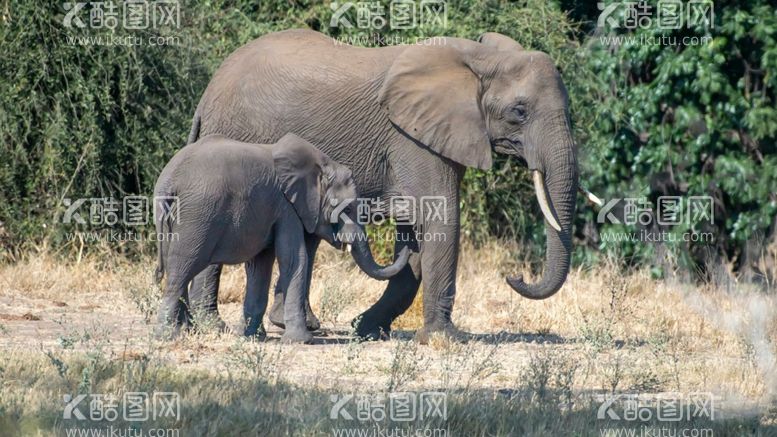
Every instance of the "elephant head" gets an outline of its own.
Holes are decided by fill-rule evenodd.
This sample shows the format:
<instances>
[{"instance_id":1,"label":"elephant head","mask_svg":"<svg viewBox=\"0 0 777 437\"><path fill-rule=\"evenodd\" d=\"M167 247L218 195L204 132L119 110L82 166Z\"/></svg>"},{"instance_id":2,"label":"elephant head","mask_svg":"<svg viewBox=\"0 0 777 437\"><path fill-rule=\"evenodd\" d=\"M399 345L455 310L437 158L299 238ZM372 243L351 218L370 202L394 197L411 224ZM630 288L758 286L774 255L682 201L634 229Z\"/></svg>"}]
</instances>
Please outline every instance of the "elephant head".
<instances>
[{"instance_id":1,"label":"elephant head","mask_svg":"<svg viewBox=\"0 0 777 437\"><path fill-rule=\"evenodd\" d=\"M356 219L356 212L352 205L357 200L357 193L350 169L336 162L305 140L293 134L286 134L273 148L274 165L285 196L293 206L301 220L306 232L315 234L337 248L347 248L360 268L371 277L380 280L388 279L398 273L406 264L411 252L406 248L398 254L394 262L388 266L380 266L375 262L370 249L365 229Z\"/></svg>"},{"instance_id":2,"label":"elephant head","mask_svg":"<svg viewBox=\"0 0 777 437\"><path fill-rule=\"evenodd\" d=\"M485 169L492 165L491 151L518 156L531 172L537 199L546 222L547 240L545 274L537 284L526 284L521 277L508 278L508 282L519 294L532 299L544 299L554 294L564 283L570 267L572 224L578 180L576 149L571 133L568 96L560 75L550 57L545 53L525 50L514 40L496 33L486 33L477 42L453 38L440 39L437 45L410 46L397 57L388 71L379 95L381 105L387 112L392 123L406 135L444 157L463 165Z\"/></svg>"}]
</instances>

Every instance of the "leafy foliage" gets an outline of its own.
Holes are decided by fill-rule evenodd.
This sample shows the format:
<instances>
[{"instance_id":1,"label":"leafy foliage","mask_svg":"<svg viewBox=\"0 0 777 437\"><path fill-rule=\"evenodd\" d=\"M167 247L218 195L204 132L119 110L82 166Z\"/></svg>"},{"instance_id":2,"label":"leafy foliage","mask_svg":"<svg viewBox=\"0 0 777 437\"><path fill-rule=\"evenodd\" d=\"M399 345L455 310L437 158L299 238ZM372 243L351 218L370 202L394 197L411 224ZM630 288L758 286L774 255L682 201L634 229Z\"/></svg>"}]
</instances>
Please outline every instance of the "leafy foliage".
<instances>
[{"instance_id":1,"label":"leafy foliage","mask_svg":"<svg viewBox=\"0 0 777 437\"><path fill-rule=\"evenodd\" d=\"M713 28L701 25L671 31L659 28L655 19L649 27L618 35L656 42L661 36L674 45L613 41L614 32L588 37L584 50L595 80L588 85L597 90L596 103L577 113L577 119L591 121L581 137L590 154L581 171L588 185L606 197L645 197L654 203L661 195L710 196L714 199L714 224L705 227L698 222L663 230L679 235L692 230L712 233L716 240L711 246L680 242L667 244L676 258L690 266L708 263L719 255L738 258L749 241L773 234L777 209L777 167L775 90L777 65L777 17L767 1L748 1L732 6L717 6ZM619 242L606 242L595 236L587 239L592 247L627 255L635 262L648 260L657 255L656 246ZM583 210L582 219L589 223L595 223L594 212ZM613 231L604 226L602 232Z\"/></svg>"},{"instance_id":2,"label":"leafy foliage","mask_svg":"<svg viewBox=\"0 0 777 437\"><path fill-rule=\"evenodd\" d=\"M305 24L298 15L285 14L282 2L269 2L261 7L231 2L181 3L182 19L180 28L149 29L143 32L125 30L119 25L113 32L90 28L64 27L64 13L59 4L42 5L27 1L6 5L0 30L3 43L0 47L0 73L7 82L0 93L0 162L0 223L0 258L13 258L20 253L43 243L58 247L67 244L63 232L71 227L57 222L64 198L118 198L132 194L150 195L157 176L168 159L186 142L194 109L211 75L225 56L244 43L263 33ZM79 37L139 37L146 42L142 45L114 45L80 44L73 39ZM151 36L174 37L177 43L163 46L149 46L146 39Z\"/></svg>"}]
</instances>

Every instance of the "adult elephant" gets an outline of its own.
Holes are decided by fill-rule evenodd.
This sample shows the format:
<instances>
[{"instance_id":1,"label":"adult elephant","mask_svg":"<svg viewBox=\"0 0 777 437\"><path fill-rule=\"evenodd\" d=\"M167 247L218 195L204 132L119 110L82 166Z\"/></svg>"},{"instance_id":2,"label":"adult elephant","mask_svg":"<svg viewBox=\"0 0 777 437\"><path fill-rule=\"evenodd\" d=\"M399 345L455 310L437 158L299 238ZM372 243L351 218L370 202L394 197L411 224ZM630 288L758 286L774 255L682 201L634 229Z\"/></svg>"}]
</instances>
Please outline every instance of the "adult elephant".
<instances>
[{"instance_id":1,"label":"adult elephant","mask_svg":"<svg viewBox=\"0 0 777 437\"><path fill-rule=\"evenodd\" d=\"M572 222L578 179L576 147L571 135L566 88L550 57L542 52L526 51L515 41L497 33L486 33L476 41L454 38L435 38L422 44L371 48L353 47L311 30L289 30L266 35L243 46L229 56L214 75L197 108L189 141L216 132L240 141L271 144L290 131L308 140L334 159L352 169L360 196L383 199L398 196L445 198L444 219L420 212L415 226L398 226L395 253L407 245L413 251L407 266L390 281L382 297L356 320L357 335L374 340L390 330L391 322L409 307L423 282L424 326L416 335L424 343L432 332L457 333L450 319L455 297L460 228L459 189L466 167L489 169L492 163L491 151L520 157L534 174L534 188L547 225L546 271L538 283L528 284L521 277L507 278L509 284L524 297L543 300L557 292L566 279L570 263ZM220 266L212 266L195 279L190 296L194 306L216 314L216 298ZM275 322L282 320L282 290L276 290L275 305L269 317ZM313 260L318 240L310 237L308 259ZM308 324L316 324L311 312Z\"/></svg>"}]
</instances>

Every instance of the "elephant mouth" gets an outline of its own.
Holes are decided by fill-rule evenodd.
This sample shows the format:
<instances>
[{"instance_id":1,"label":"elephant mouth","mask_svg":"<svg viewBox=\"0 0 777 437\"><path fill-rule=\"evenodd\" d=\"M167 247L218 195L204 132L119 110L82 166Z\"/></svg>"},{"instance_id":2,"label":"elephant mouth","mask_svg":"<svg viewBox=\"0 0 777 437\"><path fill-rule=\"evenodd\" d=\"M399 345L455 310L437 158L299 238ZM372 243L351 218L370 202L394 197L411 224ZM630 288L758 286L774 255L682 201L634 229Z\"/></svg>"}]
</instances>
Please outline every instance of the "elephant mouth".
<instances>
[{"instance_id":1,"label":"elephant mouth","mask_svg":"<svg viewBox=\"0 0 777 437\"><path fill-rule=\"evenodd\" d=\"M492 141L492 148L496 153L510 156L516 159L520 165L528 168L528 163L525 157L524 150L524 146L522 142L518 140L513 140L504 136L503 138L498 138Z\"/></svg>"},{"instance_id":2,"label":"elephant mouth","mask_svg":"<svg viewBox=\"0 0 777 437\"><path fill-rule=\"evenodd\" d=\"M520 141L511 139L506 137L503 137L492 140L492 146L493 150L497 153L513 156L522 156L523 150L523 145Z\"/></svg>"}]
</instances>

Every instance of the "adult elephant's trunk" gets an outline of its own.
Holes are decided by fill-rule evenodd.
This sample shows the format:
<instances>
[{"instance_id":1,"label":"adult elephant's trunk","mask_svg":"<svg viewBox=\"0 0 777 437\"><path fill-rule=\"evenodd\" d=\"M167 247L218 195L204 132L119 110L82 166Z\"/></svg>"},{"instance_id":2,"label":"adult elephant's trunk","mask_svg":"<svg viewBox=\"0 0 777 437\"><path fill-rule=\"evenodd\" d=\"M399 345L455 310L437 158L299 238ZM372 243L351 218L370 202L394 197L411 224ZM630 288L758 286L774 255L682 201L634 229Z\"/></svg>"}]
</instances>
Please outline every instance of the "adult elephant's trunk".
<instances>
[{"instance_id":1,"label":"adult elephant's trunk","mask_svg":"<svg viewBox=\"0 0 777 437\"><path fill-rule=\"evenodd\" d=\"M566 121L557 125L555 131L548 136L556 141L555 146L545 149L539 157L537 168L533 170L533 176L535 193L544 217L545 217L547 238L545 271L540 281L534 284L526 284L520 276L506 279L512 288L523 296L532 299L545 299L556 293L561 287L566 279L570 266L571 251L572 223L574 214L578 180L578 172L574 145L569 130L569 125Z\"/></svg>"},{"instance_id":2,"label":"adult elephant's trunk","mask_svg":"<svg viewBox=\"0 0 777 437\"><path fill-rule=\"evenodd\" d=\"M376 263L373 257L367 240L367 236L363 229L359 227L359 230L355 236L351 253L356 263L362 271L372 278L380 280L386 280L397 274L407 263L410 253L408 248L404 247L391 265L386 266L382 266Z\"/></svg>"}]
</instances>

